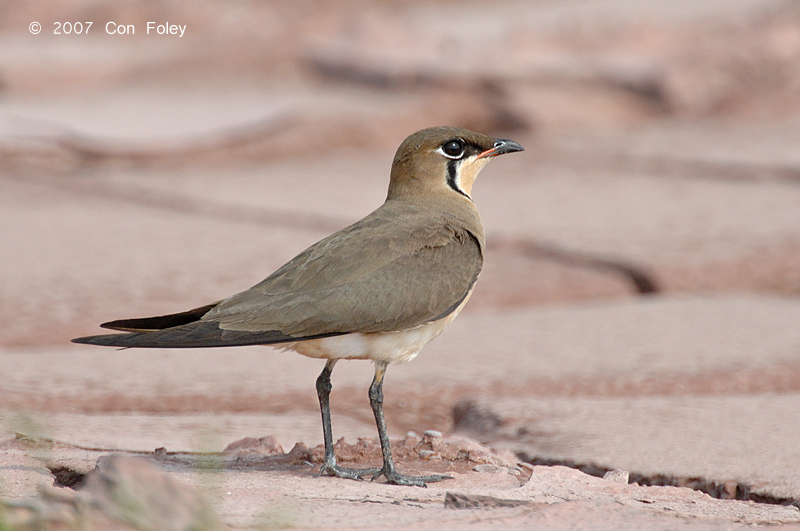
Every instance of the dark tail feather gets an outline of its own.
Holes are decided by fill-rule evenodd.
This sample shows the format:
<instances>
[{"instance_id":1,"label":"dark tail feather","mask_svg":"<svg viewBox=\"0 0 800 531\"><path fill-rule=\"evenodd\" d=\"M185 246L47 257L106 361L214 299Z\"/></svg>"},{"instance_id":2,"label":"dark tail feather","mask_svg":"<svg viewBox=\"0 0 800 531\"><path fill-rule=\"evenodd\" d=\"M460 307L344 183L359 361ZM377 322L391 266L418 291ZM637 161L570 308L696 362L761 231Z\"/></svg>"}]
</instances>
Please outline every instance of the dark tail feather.
<instances>
[{"instance_id":1,"label":"dark tail feather","mask_svg":"<svg viewBox=\"0 0 800 531\"><path fill-rule=\"evenodd\" d=\"M338 333L333 333L304 337L292 337L277 331L254 332L244 331L225 330L220 328L218 322L206 321L196 321L191 323L166 329L149 332L139 332L90 336L73 339L71 342L104 346L150 348L195 348L274 344L341 335Z\"/></svg>"},{"instance_id":2,"label":"dark tail feather","mask_svg":"<svg viewBox=\"0 0 800 531\"><path fill-rule=\"evenodd\" d=\"M220 302L220 301L211 304L190 310L184 312L153 317L116 320L99 325L104 328L126 332L149 332L186 325L197 321Z\"/></svg>"}]
</instances>

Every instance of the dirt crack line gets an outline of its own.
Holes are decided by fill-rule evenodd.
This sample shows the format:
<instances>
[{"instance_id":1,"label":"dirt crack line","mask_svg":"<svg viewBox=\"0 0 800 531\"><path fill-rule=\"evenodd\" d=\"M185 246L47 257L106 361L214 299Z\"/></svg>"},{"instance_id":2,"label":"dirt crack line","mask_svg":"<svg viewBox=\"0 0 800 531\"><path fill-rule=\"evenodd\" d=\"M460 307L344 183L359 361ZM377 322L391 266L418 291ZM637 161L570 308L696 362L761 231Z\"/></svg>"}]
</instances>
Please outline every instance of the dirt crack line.
<instances>
[{"instance_id":1,"label":"dirt crack line","mask_svg":"<svg viewBox=\"0 0 800 531\"><path fill-rule=\"evenodd\" d=\"M687 488L707 494L715 499L747 501L775 505L800 507L800 499L789 497L781 497L759 492L754 492L752 485L734 480L715 480L697 476L682 476L666 474L646 474L635 472L630 472L629 479L630 484L636 483L643 486L666 486ZM566 459L554 459L530 455L525 452L518 452L517 457L524 462L537 466L563 466L578 470L592 476L601 478L607 473L615 469L594 464ZM646 500L639 500L645 503L653 503Z\"/></svg>"},{"instance_id":2,"label":"dirt crack line","mask_svg":"<svg viewBox=\"0 0 800 531\"><path fill-rule=\"evenodd\" d=\"M284 111L252 122L218 129L204 134L188 135L174 139L116 139L79 133L59 124L37 120L27 120L43 130L51 130L53 134L28 135L14 139L18 145L0 143L0 151L6 160L16 159L53 157L65 152L75 157L83 164L110 161L125 161L138 164L164 162L246 147L251 144L269 139L281 134L298 125L302 120L294 113Z\"/></svg>"},{"instance_id":3,"label":"dirt crack line","mask_svg":"<svg viewBox=\"0 0 800 531\"><path fill-rule=\"evenodd\" d=\"M495 248L512 250L526 257L553 261L568 265L589 269L606 271L621 277L632 284L636 293L643 295L648 295L657 293L661 291L653 275L640 266L617 259L602 257L575 251L571 251L555 246L538 243L530 239L516 238L505 238L501 236L492 236L489 240L489 249Z\"/></svg>"}]
</instances>

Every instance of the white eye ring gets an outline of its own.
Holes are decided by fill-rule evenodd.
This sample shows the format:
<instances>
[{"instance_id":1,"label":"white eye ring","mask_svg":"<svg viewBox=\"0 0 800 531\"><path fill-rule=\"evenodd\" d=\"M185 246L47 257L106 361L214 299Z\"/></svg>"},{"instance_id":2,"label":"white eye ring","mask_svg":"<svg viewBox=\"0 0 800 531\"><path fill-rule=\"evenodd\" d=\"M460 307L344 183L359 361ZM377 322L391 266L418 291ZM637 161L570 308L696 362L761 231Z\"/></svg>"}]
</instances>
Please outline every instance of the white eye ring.
<instances>
[{"instance_id":1,"label":"white eye ring","mask_svg":"<svg viewBox=\"0 0 800 531\"><path fill-rule=\"evenodd\" d=\"M449 140L440 146L436 151L447 158L455 160L463 157L465 150L465 144L463 140L459 138L455 138L450 140ZM451 147L459 150L454 153L448 153L445 148L447 147Z\"/></svg>"}]
</instances>

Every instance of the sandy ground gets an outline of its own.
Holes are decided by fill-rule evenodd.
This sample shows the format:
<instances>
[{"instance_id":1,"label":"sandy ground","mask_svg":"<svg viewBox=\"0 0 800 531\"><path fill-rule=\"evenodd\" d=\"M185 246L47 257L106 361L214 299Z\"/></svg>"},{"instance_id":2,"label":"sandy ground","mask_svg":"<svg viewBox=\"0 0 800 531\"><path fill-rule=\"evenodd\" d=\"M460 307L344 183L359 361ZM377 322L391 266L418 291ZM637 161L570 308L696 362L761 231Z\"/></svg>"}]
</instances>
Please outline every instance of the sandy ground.
<instances>
[{"instance_id":1,"label":"sandy ground","mask_svg":"<svg viewBox=\"0 0 800 531\"><path fill-rule=\"evenodd\" d=\"M139 23L157 15L194 27L186 41L111 40L106 34L66 39L26 33L29 20L88 15L54 1L48 14L32 4L1 23L11 30L0 41L0 263L0 521L22 528L183 529L192 521L223 528L354 528L729 529L758 526L800 527L800 204L799 111L800 15L790 4L762 1L655 4L633 1L534 3L504 2L503 9L520 13L514 21L483 5L468 4L454 16L448 4L354 5L359 17L321 5L301 17L275 4L230 13L210 0L199 10L132 5L109 15ZM527 151L491 162L473 190L489 239L485 269L467 309L416 361L389 369L385 389L387 420L401 471L450 473L456 478L421 489L317 477L322 439L314 382L322 363L267 347L179 351L116 351L69 344L69 338L96 333L103 320L181 311L247 289L314 241L366 215L383 201L393 149L409 132L438 122L462 125L519 141ZM366 362L339 363L333 376L333 428L341 458L358 467L377 463L375 428L366 394L373 368ZM180 510L170 516L144 493L146 522L121 513L105 486L114 483L134 498L141 484ZM262 440L248 450L225 448L248 437ZM143 458L148 463L108 460L109 455ZM621 481L601 477L618 468Z\"/></svg>"}]
</instances>

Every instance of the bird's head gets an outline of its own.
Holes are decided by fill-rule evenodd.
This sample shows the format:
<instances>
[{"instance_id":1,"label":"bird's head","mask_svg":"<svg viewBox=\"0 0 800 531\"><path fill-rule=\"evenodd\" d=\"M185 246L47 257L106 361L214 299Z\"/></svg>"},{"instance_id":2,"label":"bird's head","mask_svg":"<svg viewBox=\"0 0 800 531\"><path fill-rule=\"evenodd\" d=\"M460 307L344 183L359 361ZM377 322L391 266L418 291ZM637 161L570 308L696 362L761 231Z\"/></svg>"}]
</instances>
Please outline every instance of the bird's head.
<instances>
[{"instance_id":1,"label":"bird's head","mask_svg":"<svg viewBox=\"0 0 800 531\"><path fill-rule=\"evenodd\" d=\"M494 138L464 129L453 127L433 127L416 132L405 139L396 152L391 171L388 199L394 199L422 194L442 193L455 194L470 199L472 187L480 171L492 157L512 152L523 151L523 147L513 141Z\"/></svg>"}]
</instances>

